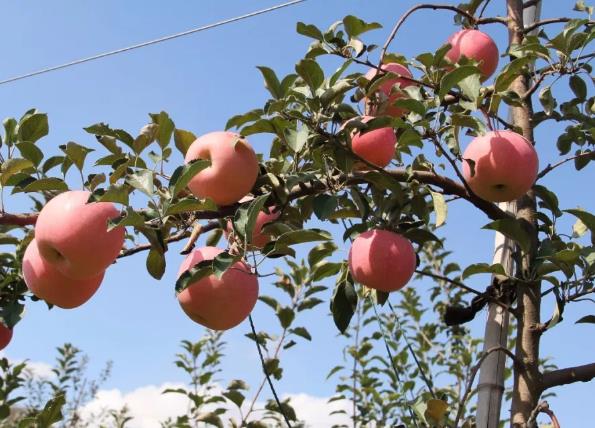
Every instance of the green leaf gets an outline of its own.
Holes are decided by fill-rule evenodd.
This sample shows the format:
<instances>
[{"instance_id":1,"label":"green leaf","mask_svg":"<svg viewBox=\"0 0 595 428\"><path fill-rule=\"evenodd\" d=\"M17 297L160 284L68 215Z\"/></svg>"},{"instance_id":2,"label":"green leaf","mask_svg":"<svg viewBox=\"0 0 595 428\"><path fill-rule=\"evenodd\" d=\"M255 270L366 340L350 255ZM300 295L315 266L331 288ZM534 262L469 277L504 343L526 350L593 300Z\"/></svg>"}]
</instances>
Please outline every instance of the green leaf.
<instances>
[{"instance_id":1,"label":"green leaf","mask_svg":"<svg viewBox=\"0 0 595 428\"><path fill-rule=\"evenodd\" d=\"M102 123L98 123L82 129L89 133L98 136L106 136L115 138L128 146L134 150L134 140L132 136L124 130L120 129L111 129L108 124Z\"/></svg>"},{"instance_id":2,"label":"green leaf","mask_svg":"<svg viewBox=\"0 0 595 428\"><path fill-rule=\"evenodd\" d=\"M185 155L188 149L196 139L196 136L192 132L185 130L176 128L174 131L174 142L177 149L184 155Z\"/></svg>"},{"instance_id":3,"label":"green leaf","mask_svg":"<svg viewBox=\"0 0 595 428\"><path fill-rule=\"evenodd\" d=\"M285 329L289 328L295 318L295 313L291 307L279 307L276 312L276 314L280 322L282 328Z\"/></svg>"},{"instance_id":4,"label":"green leaf","mask_svg":"<svg viewBox=\"0 0 595 428\"><path fill-rule=\"evenodd\" d=\"M6 118L3 122L3 126L5 130L5 140L7 145L11 145L15 143L16 141L16 133L18 124L16 120L13 118Z\"/></svg>"},{"instance_id":5,"label":"green leaf","mask_svg":"<svg viewBox=\"0 0 595 428\"><path fill-rule=\"evenodd\" d=\"M581 318L575 322L576 324L581 323L588 323L595 324L595 315L588 315Z\"/></svg>"},{"instance_id":6,"label":"green leaf","mask_svg":"<svg viewBox=\"0 0 595 428\"><path fill-rule=\"evenodd\" d=\"M543 107L544 111L548 116L552 114L557 105L557 103L552 94L550 86L546 86L540 90L539 96L539 100Z\"/></svg>"},{"instance_id":7,"label":"green leaf","mask_svg":"<svg viewBox=\"0 0 595 428\"><path fill-rule=\"evenodd\" d=\"M225 397L237 406L240 408L245 399L245 397L241 392L236 389L232 389L222 393L223 396Z\"/></svg>"},{"instance_id":8,"label":"green leaf","mask_svg":"<svg viewBox=\"0 0 595 428\"><path fill-rule=\"evenodd\" d=\"M87 154L94 150L80 145L74 142L70 142L65 145L61 145L60 148L80 171L82 171Z\"/></svg>"},{"instance_id":9,"label":"green leaf","mask_svg":"<svg viewBox=\"0 0 595 428\"><path fill-rule=\"evenodd\" d=\"M479 70L476 66L468 65L465 65L458 67L444 75L441 80L438 96L442 98L455 86L461 81L466 78L475 74L480 74Z\"/></svg>"},{"instance_id":10,"label":"green leaf","mask_svg":"<svg viewBox=\"0 0 595 428\"><path fill-rule=\"evenodd\" d=\"M296 64L295 68L297 73L306 83L309 86L313 93L321 86L324 80L324 75L323 71L320 66L315 60L309 59L303 59Z\"/></svg>"},{"instance_id":11,"label":"green leaf","mask_svg":"<svg viewBox=\"0 0 595 428\"><path fill-rule=\"evenodd\" d=\"M284 132L285 141L294 153L299 153L302 149L310 136L309 130L305 125L298 131L288 128L285 129Z\"/></svg>"},{"instance_id":12,"label":"green leaf","mask_svg":"<svg viewBox=\"0 0 595 428\"><path fill-rule=\"evenodd\" d=\"M227 130L233 127L239 127L249 122L253 122L259 119L264 115L264 111L261 109L255 109L243 114L234 116L227 121L225 128Z\"/></svg>"},{"instance_id":13,"label":"green leaf","mask_svg":"<svg viewBox=\"0 0 595 428\"><path fill-rule=\"evenodd\" d=\"M20 142L15 144L21 154L24 158L30 160L37 166L39 165L44 156L44 152L34 144L30 142Z\"/></svg>"},{"instance_id":14,"label":"green leaf","mask_svg":"<svg viewBox=\"0 0 595 428\"><path fill-rule=\"evenodd\" d=\"M328 231L317 229L307 229L301 230L290 231L283 234L275 241L275 248L280 247L284 247L292 245L310 242L319 241L328 241L332 239L331 235Z\"/></svg>"},{"instance_id":15,"label":"green leaf","mask_svg":"<svg viewBox=\"0 0 595 428\"><path fill-rule=\"evenodd\" d=\"M144 226L145 220L142 216L131 207L126 207L126 210L123 215L121 215L108 221L108 231L110 231L117 227L124 226L133 226L137 227Z\"/></svg>"},{"instance_id":16,"label":"green leaf","mask_svg":"<svg viewBox=\"0 0 595 428\"><path fill-rule=\"evenodd\" d=\"M263 75L265 82L265 88L270 92L274 99L279 99L283 97L283 92L281 88L281 84L278 79L275 73L271 68L263 66L259 66L257 67Z\"/></svg>"},{"instance_id":17,"label":"green leaf","mask_svg":"<svg viewBox=\"0 0 595 428\"><path fill-rule=\"evenodd\" d=\"M355 38L364 33L371 30L382 28L382 25L376 22L368 23L353 15L347 15L343 20L343 25L347 34L351 38Z\"/></svg>"},{"instance_id":18,"label":"green leaf","mask_svg":"<svg viewBox=\"0 0 595 428\"><path fill-rule=\"evenodd\" d=\"M26 187L22 190L27 193L31 192L50 191L48 190L60 191L64 191L68 190L68 185L61 179L52 177L50 178L44 178L36 180L25 186Z\"/></svg>"},{"instance_id":19,"label":"green leaf","mask_svg":"<svg viewBox=\"0 0 595 428\"><path fill-rule=\"evenodd\" d=\"M165 111L161 111L158 115L153 113L151 116L153 120L158 126L157 140L159 145L162 149L168 146L175 128L175 124L169 116Z\"/></svg>"},{"instance_id":20,"label":"green leaf","mask_svg":"<svg viewBox=\"0 0 595 428\"><path fill-rule=\"evenodd\" d=\"M591 232L593 234L595 234L595 215L581 209L569 209L563 211L571 214L581 220Z\"/></svg>"},{"instance_id":21,"label":"green leaf","mask_svg":"<svg viewBox=\"0 0 595 428\"><path fill-rule=\"evenodd\" d=\"M525 56L513 60L505 66L496 79L495 84L495 92L502 92L508 90L513 81L518 77L520 72L522 68L529 64L533 62L533 58L529 56Z\"/></svg>"},{"instance_id":22,"label":"green leaf","mask_svg":"<svg viewBox=\"0 0 595 428\"><path fill-rule=\"evenodd\" d=\"M322 280L322 279L336 275L340 270L342 266L342 263L338 263L325 261L323 261L316 264L312 269L310 276L310 280L314 282Z\"/></svg>"},{"instance_id":23,"label":"green leaf","mask_svg":"<svg viewBox=\"0 0 595 428\"><path fill-rule=\"evenodd\" d=\"M229 268L241 258L239 255L233 255L226 251L224 251L216 256L212 261L213 271L216 277L220 279L226 271Z\"/></svg>"},{"instance_id":24,"label":"green leaf","mask_svg":"<svg viewBox=\"0 0 595 428\"><path fill-rule=\"evenodd\" d=\"M49 133L49 127L47 114L43 113L35 113L30 115L26 115L21 121L18 127L18 133L17 137L19 142L25 142L34 143Z\"/></svg>"},{"instance_id":25,"label":"green leaf","mask_svg":"<svg viewBox=\"0 0 595 428\"><path fill-rule=\"evenodd\" d=\"M154 186L154 175L153 171L149 170L141 170L136 173L129 175L126 179L126 183L134 188L139 190L144 193L150 197L152 197L155 191Z\"/></svg>"},{"instance_id":26,"label":"green leaf","mask_svg":"<svg viewBox=\"0 0 595 428\"><path fill-rule=\"evenodd\" d=\"M430 192L433 200L435 215L436 213L435 227L437 228L444 224L447 216L448 207L443 194L431 191Z\"/></svg>"},{"instance_id":27,"label":"green leaf","mask_svg":"<svg viewBox=\"0 0 595 428\"><path fill-rule=\"evenodd\" d=\"M531 245L531 238L525 229L523 229L519 221L515 219L500 219L492 222L482 227L483 229L494 230L501 233L505 236L516 241L523 252L527 253L530 249Z\"/></svg>"},{"instance_id":28,"label":"green leaf","mask_svg":"<svg viewBox=\"0 0 595 428\"><path fill-rule=\"evenodd\" d=\"M313 201L313 210L316 216L321 220L326 220L334 213L338 206L339 202L337 196L324 194L320 194L315 197Z\"/></svg>"},{"instance_id":29,"label":"green leaf","mask_svg":"<svg viewBox=\"0 0 595 428\"><path fill-rule=\"evenodd\" d=\"M62 409L65 404L65 395L59 395L46 403L43 410L36 416L36 428L50 428L53 424L63 420Z\"/></svg>"},{"instance_id":30,"label":"green leaf","mask_svg":"<svg viewBox=\"0 0 595 428\"><path fill-rule=\"evenodd\" d=\"M491 265L487 263L478 263L470 265L463 271L462 275L462 279L465 279L471 276L478 274L482 274L487 273L506 276L506 273L503 266L499 263Z\"/></svg>"},{"instance_id":31,"label":"green leaf","mask_svg":"<svg viewBox=\"0 0 595 428\"><path fill-rule=\"evenodd\" d=\"M125 205L129 205L129 187L124 185L111 185L105 192L98 195L97 200L101 202L112 202L119 203Z\"/></svg>"},{"instance_id":32,"label":"green leaf","mask_svg":"<svg viewBox=\"0 0 595 428\"><path fill-rule=\"evenodd\" d=\"M307 329L303 327L297 327L290 330L290 333L297 335L309 341L313 340Z\"/></svg>"},{"instance_id":33,"label":"green leaf","mask_svg":"<svg viewBox=\"0 0 595 428\"><path fill-rule=\"evenodd\" d=\"M311 269L317 264L325 258L333 254L337 247L335 243L331 241L327 241L322 243L311 249L308 255L308 263Z\"/></svg>"},{"instance_id":34,"label":"green leaf","mask_svg":"<svg viewBox=\"0 0 595 428\"><path fill-rule=\"evenodd\" d=\"M323 35L321 31L315 26L310 24L305 24L302 22L298 22L296 30L299 34L321 41L323 40Z\"/></svg>"},{"instance_id":35,"label":"green leaf","mask_svg":"<svg viewBox=\"0 0 595 428\"><path fill-rule=\"evenodd\" d=\"M244 204L236 211L233 222L235 230L246 243L250 243L258 215L262 210L270 194L265 194L251 200L248 204Z\"/></svg>"},{"instance_id":36,"label":"green leaf","mask_svg":"<svg viewBox=\"0 0 595 428\"><path fill-rule=\"evenodd\" d=\"M146 266L147 270L152 277L158 280L162 278L165 272L166 266L166 260L164 255L161 251L151 248L148 254L146 261Z\"/></svg>"},{"instance_id":37,"label":"green leaf","mask_svg":"<svg viewBox=\"0 0 595 428\"><path fill-rule=\"evenodd\" d=\"M178 167L174 172L171 177L169 185L170 191L172 198L176 197L187 185L195 175L196 175L201 171L209 167L211 164L211 160L197 160L183 166Z\"/></svg>"},{"instance_id":38,"label":"green leaf","mask_svg":"<svg viewBox=\"0 0 595 428\"><path fill-rule=\"evenodd\" d=\"M203 413L196 416L196 421L205 423L214 426L218 428L224 428L224 425L221 419L217 413L213 412L209 412L207 413Z\"/></svg>"},{"instance_id":39,"label":"green leaf","mask_svg":"<svg viewBox=\"0 0 595 428\"><path fill-rule=\"evenodd\" d=\"M164 216L168 216L187 212L206 211L210 211L217 210L217 206L209 199L202 200L190 199L184 199L172 205L168 205L164 213Z\"/></svg>"},{"instance_id":40,"label":"green leaf","mask_svg":"<svg viewBox=\"0 0 595 428\"><path fill-rule=\"evenodd\" d=\"M353 282L348 274L341 275L341 279L335 288L331 301L330 307L334 322L341 333L344 333L347 329L357 307L357 294L353 285Z\"/></svg>"},{"instance_id":41,"label":"green leaf","mask_svg":"<svg viewBox=\"0 0 595 428\"><path fill-rule=\"evenodd\" d=\"M13 158L6 161L0 165L0 183L3 187L11 177L16 174L23 171L34 167L34 164L30 160L18 158Z\"/></svg>"},{"instance_id":42,"label":"green leaf","mask_svg":"<svg viewBox=\"0 0 595 428\"><path fill-rule=\"evenodd\" d=\"M587 88L586 84L583 79L579 75L574 74L570 77L569 84L571 89L575 95L578 100L584 101L587 96Z\"/></svg>"}]
</instances>

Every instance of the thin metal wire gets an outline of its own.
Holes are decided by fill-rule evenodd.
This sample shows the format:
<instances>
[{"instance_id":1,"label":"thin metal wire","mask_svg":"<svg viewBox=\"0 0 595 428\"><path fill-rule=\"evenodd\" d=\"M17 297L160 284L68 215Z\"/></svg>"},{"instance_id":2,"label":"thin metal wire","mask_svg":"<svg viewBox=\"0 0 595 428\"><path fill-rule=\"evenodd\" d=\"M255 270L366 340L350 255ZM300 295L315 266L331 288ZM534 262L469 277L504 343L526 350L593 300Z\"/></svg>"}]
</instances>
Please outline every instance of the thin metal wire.
<instances>
[{"instance_id":1,"label":"thin metal wire","mask_svg":"<svg viewBox=\"0 0 595 428\"><path fill-rule=\"evenodd\" d=\"M288 2L252 12L239 16L227 19L203 26L178 33L126 47L102 53L55 66L42 69L29 73L13 77L0 81L0 85L9 83L58 70L88 62L141 48L171 40L232 23L252 17L270 12L304 2L307 0L293 0Z\"/></svg>"}]
</instances>

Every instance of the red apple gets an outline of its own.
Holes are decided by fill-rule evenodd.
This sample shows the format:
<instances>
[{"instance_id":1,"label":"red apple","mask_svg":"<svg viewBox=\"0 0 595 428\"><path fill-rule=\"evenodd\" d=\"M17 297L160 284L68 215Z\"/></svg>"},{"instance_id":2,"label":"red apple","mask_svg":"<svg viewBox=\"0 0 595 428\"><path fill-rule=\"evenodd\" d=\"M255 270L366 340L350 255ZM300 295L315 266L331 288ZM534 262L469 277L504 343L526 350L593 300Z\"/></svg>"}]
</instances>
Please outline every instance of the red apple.
<instances>
[{"instance_id":1,"label":"red apple","mask_svg":"<svg viewBox=\"0 0 595 428\"><path fill-rule=\"evenodd\" d=\"M382 168L388 165L394 156L397 140L393 128L387 127L366 131L354 130L351 138L352 144L352 149L354 153L368 162ZM372 119L372 116L364 116L359 119L365 123Z\"/></svg>"},{"instance_id":2,"label":"red apple","mask_svg":"<svg viewBox=\"0 0 595 428\"><path fill-rule=\"evenodd\" d=\"M49 303L65 309L70 309L80 306L92 297L99 287L104 276L104 271L93 277L85 279L73 279L65 276L52 264L44 259L40 253L35 238L28 246L24 254L22 266L24 279L27 286L33 294Z\"/></svg>"},{"instance_id":3,"label":"red apple","mask_svg":"<svg viewBox=\"0 0 595 428\"><path fill-rule=\"evenodd\" d=\"M366 106L366 113L373 116L386 115L394 117L400 117L407 113L407 111L393 105L396 100L405 96L401 93L397 92L390 94L395 86L399 87L402 89L415 84L409 80L394 76L394 78L390 78L380 85L378 92L378 98L373 101L365 98ZM413 77L407 67L397 63L390 63L380 66L383 70L409 78ZM378 72L374 67L367 72L365 76L368 80L372 80Z\"/></svg>"},{"instance_id":4,"label":"red apple","mask_svg":"<svg viewBox=\"0 0 595 428\"><path fill-rule=\"evenodd\" d=\"M476 137L467 147L463 154L463 175L473 192L485 200L496 202L510 201L517 199L523 195L533 186L538 174L538 155L530 141L519 134L508 130L502 131L491 131L482 136ZM471 168L467 159L474 161L474 175L471 174Z\"/></svg>"},{"instance_id":5,"label":"red apple","mask_svg":"<svg viewBox=\"0 0 595 428\"><path fill-rule=\"evenodd\" d=\"M13 331L12 329L7 327L4 323L0 323L0 350L1 350L7 347L11 340L12 339Z\"/></svg>"},{"instance_id":6,"label":"red apple","mask_svg":"<svg viewBox=\"0 0 595 428\"><path fill-rule=\"evenodd\" d=\"M258 295L258 281L246 263L240 261L232 265L219 280L215 275L211 275L191 284L178 294L177 298L184 312L194 321L208 328L216 330L227 330L239 324L250 314L256 303ZM189 254L180 266L178 276L190 269L198 263L204 260L211 260L224 250L214 247L202 247Z\"/></svg>"},{"instance_id":7,"label":"red apple","mask_svg":"<svg viewBox=\"0 0 595 428\"><path fill-rule=\"evenodd\" d=\"M416 268L416 254L410 241L401 235L387 230L373 229L362 233L353 242L349 254L349 268L354 280L370 288L387 292L395 291L404 287L411 278Z\"/></svg>"},{"instance_id":8,"label":"red apple","mask_svg":"<svg viewBox=\"0 0 595 428\"><path fill-rule=\"evenodd\" d=\"M86 191L67 191L55 197L46 204L39 214L35 228L35 237L41 256L56 269L64 275L70 278L79 279L95 278L114 262L123 245L125 232L124 227L119 227L107 232L107 221L118 216L119 212L112 202L101 202L87 203L90 193Z\"/></svg>"},{"instance_id":9,"label":"red apple","mask_svg":"<svg viewBox=\"0 0 595 428\"><path fill-rule=\"evenodd\" d=\"M490 36L478 30L470 29L464 29L453 34L449 37L448 42L452 46L445 56L451 63L457 63L462 56L472 59L478 62L478 66L482 75L482 80L488 79L495 71L497 67L499 59L499 52L497 46Z\"/></svg>"},{"instance_id":10,"label":"red apple","mask_svg":"<svg viewBox=\"0 0 595 428\"><path fill-rule=\"evenodd\" d=\"M250 246L256 249L261 249L272 239L271 235L264 232L262 230L264 226L277 220L281 213L280 211L272 212L268 209L267 212L262 211L258 213L252 233L251 243ZM227 227L225 231L225 234L228 239L232 231L231 220L227 222Z\"/></svg>"},{"instance_id":11,"label":"red apple","mask_svg":"<svg viewBox=\"0 0 595 428\"><path fill-rule=\"evenodd\" d=\"M229 205L237 202L250 192L256 181L259 171L258 160L254 151L246 139L233 132L211 132L196 139L189 148L185 157L186 163L198 159L209 159L212 165L195 175L188 185L191 192L198 198L210 198L219 206Z\"/></svg>"}]
</instances>

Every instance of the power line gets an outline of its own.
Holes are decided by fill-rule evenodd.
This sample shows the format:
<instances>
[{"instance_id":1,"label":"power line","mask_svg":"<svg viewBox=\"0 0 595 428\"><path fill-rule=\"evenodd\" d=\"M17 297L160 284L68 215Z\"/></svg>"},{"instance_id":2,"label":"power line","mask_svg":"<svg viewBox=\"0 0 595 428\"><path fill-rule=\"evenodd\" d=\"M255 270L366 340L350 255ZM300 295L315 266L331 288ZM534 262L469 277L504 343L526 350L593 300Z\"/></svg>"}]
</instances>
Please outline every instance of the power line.
<instances>
[{"instance_id":1,"label":"power line","mask_svg":"<svg viewBox=\"0 0 595 428\"><path fill-rule=\"evenodd\" d=\"M102 53L63 64L42 69L29 73L13 77L0 81L0 85L5 84L54 71L66 68L106 57L126 52L167 41L196 33L232 23L287 7L304 2L307 0L295 0L252 12L239 16L227 19L203 26L167 36L119 49Z\"/></svg>"}]
</instances>

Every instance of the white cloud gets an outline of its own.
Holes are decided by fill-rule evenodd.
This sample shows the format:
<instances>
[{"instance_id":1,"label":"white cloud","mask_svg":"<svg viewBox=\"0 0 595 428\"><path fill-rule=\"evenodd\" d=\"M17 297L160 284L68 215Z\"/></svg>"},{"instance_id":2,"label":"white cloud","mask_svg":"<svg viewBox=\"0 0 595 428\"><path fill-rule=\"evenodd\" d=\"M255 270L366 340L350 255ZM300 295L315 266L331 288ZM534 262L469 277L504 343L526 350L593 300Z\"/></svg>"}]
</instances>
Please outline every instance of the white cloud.
<instances>
[{"instance_id":1,"label":"white cloud","mask_svg":"<svg viewBox=\"0 0 595 428\"><path fill-rule=\"evenodd\" d=\"M34 377L44 379L48 379L54 376L54 374L52 371L52 366L46 363L40 362L27 362L27 368Z\"/></svg>"},{"instance_id":2,"label":"white cloud","mask_svg":"<svg viewBox=\"0 0 595 428\"><path fill-rule=\"evenodd\" d=\"M161 421L185 414L188 407L188 400L182 394L161 394L165 388L182 388L183 384L175 384L167 383L158 386L154 385L145 386L126 393L116 389L99 391L95 399L86 405L83 411L84 416L98 415L107 409L121 409L125 404L128 408L130 415L135 418L126 426L133 428L159 428ZM334 424L349 423L349 418L345 415L338 415L328 416L331 411L343 409L348 411L348 404L345 400L327 403L328 399L324 397L318 397L303 393L287 394L282 398L290 397L298 417L305 421L308 428L328 428ZM230 407L229 415L237 419L237 410ZM257 403L256 408L263 408L263 403ZM99 426L99 424L90 426Z\"/></svg>"}]
</instances>

